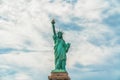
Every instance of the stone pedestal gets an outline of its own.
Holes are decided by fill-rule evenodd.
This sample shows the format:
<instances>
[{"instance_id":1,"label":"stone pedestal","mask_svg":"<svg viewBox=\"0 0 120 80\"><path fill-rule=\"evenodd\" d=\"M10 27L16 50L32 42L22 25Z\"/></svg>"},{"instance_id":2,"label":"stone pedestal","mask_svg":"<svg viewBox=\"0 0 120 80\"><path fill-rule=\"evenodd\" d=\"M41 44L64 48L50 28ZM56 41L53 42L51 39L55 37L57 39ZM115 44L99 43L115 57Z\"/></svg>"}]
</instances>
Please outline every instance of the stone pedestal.
<instances>
[{"instance_id":1,"label":"stone pedestal","mask_svg":"<svg viewBox=\"0 0 120 80\"><path fill-rule=\"evenodd\" d=\"M51 72L51 75L49 76L48 77L49 80L70 80L70 79L67 72Z\"/></svg>"}]
</instances>

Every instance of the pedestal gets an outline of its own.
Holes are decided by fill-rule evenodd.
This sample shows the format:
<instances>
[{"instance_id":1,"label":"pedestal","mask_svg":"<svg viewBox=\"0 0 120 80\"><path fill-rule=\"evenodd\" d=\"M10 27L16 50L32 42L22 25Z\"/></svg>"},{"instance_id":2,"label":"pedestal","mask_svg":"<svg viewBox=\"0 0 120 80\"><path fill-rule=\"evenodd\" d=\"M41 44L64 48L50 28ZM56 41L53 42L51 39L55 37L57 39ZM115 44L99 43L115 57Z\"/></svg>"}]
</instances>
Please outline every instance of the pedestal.
<instances>
[{"instance_id":1,"label":"pedestal","mask_svg":"<svg viewBox=\"0 0 120 80\"><path fill-rule=\"evenodd\" d=\"M67 72L51 72L51 75L49 76L48 77L49 80L70 80L70 79Z\"/></svg>"}]
</instances>

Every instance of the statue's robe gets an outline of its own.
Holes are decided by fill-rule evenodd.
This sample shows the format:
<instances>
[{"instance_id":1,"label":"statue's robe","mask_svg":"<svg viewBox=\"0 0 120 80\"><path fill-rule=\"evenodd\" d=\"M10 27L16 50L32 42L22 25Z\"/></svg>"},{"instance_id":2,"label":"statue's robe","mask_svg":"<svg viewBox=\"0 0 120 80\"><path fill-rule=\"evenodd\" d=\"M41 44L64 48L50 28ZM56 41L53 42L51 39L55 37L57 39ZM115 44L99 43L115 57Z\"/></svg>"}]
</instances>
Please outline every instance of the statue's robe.
<instances>
[{"instance_id":1,"label":"statue's robe","mask_svg":"<svg viewBox=\"0 0 120 80\"><path fill-rule=\"evenodd\" d=\"M68 50L68 46L63 39L64 38L58 38L58 36L56 35L53 36L55 46L54 47L55 63L55 69L61 69L63 68L61 67L66 65L66 54ZM64 61L65 64L64 65L62 64Z\"/></svg>"}]
</instances>

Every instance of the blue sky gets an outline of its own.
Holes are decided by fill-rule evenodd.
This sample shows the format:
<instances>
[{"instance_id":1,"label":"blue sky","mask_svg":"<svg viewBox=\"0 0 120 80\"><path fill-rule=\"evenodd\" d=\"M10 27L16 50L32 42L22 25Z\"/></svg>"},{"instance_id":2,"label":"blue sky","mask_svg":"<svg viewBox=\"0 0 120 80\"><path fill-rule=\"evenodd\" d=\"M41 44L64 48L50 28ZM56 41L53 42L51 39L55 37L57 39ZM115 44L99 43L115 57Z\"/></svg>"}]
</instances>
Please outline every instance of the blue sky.
<instances>
[{"instance_id":1,"label":"blue sky","mask_svg":"<svg viewBox=\"0 0 120 80\"><path fill-rule=\"evenodd\" d=\"M56 30L58 31L60 30L64 32L64 38L66 41L71 43L71 47L67 55L67 64L66 66L70 76L71 80L120 80L120 36L119 38L120 32L120 9L119 0L0 0L0 80L48 80L48 76L54 68L54 61L53 46L54 46L52 38L53 33L52 32L52 27L50 21L54 18L56 22Z\"/></svg>"}]
</instances>

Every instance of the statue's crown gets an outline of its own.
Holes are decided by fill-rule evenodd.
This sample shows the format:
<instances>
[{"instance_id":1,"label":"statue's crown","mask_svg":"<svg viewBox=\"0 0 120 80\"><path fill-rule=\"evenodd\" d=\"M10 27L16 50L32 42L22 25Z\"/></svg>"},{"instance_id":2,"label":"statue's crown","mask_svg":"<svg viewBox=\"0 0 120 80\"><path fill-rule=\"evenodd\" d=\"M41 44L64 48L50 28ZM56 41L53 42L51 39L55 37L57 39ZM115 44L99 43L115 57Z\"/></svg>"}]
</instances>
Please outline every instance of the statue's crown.
<instances>
[{"instance_id":1,"label":"statue's crown","mask_svg":"<svg viewBox=\"0 0 120 80\"><path fill-rule=\"evenodd\" d=\"M58 34L63 34L63 32L62 31L58 31Z\"/></svg>"}]
</instances>

